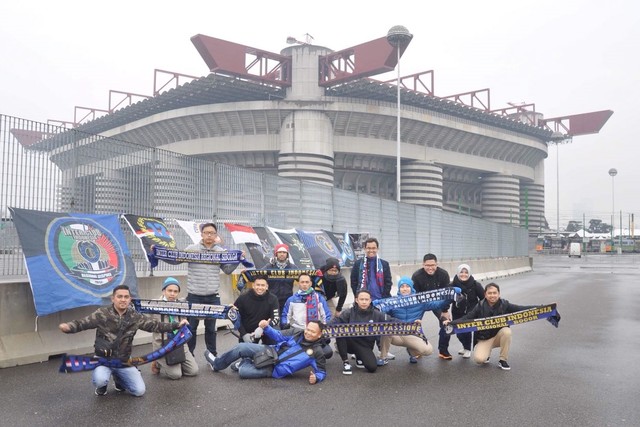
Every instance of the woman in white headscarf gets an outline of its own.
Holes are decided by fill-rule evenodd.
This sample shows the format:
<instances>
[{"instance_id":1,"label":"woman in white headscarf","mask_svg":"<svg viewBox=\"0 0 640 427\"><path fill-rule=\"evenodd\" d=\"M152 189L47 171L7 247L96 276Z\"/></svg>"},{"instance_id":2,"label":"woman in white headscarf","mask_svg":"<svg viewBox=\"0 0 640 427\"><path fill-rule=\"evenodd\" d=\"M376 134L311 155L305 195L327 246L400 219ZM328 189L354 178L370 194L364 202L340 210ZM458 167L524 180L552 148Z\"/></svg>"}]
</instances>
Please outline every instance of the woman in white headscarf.
<instances>
[{"instance_id":1,"label":"woman in white headscarf","mask_svg":"<svg viewBox=\"0 0 640 427\"><path fill-rule=\"evenodd\" d=\"M452 316L453 320L457 319L463 316L468 312L480 301L484 298L484 290L480 282L476 281L471 274L471 267L467 264L462 264L457 267L457 273L453 280L452 286L461 288L461 293L465 298L452 306ZM458 339L464 347L457 353L468 360L471 356L472 332L456 334Z\"/></svg>"}]
</instances>

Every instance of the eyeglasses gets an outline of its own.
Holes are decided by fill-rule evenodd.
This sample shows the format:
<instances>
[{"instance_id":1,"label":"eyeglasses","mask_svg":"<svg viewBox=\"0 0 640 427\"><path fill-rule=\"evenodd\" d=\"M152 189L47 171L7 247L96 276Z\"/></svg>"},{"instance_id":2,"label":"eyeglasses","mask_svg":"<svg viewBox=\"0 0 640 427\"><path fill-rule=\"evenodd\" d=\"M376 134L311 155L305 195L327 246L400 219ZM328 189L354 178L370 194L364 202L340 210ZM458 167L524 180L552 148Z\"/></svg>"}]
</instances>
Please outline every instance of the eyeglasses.
<instances>
[{"instance_id":1,"label":"eyeglasses","mask_svg":"<svg viewBox=\"0 0 640 427\"><path fill-rule=\"evenodd\" d=\"M208 231L206 232L202 232L203 235L214 235L218 233L213 231Z\"/></svg>"}]
</instances>

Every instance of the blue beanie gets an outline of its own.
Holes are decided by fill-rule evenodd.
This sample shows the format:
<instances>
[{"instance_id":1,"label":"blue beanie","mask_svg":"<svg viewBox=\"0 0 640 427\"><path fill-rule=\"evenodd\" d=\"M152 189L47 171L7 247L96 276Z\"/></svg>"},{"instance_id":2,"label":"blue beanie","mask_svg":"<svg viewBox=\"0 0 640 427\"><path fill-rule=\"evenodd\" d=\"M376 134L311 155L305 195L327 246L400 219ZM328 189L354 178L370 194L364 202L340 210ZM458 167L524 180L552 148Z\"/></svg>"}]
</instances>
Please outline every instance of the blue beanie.
<instances>
[{"instance_id":1,"label":"blue beanie","mask_svg":"<svg viewBox=\"0 0 640 427\"><path fill-rule=\"evenodd\" d=\"M180 291L180 286L179 282L176 278L172 277L167 277L164 282L162 289L163 291L170 285L177 285Z\"/></svg>"},{"instance_id":2,"label":"blue beanie","mask_svg":"<svg viewBox=\"0 0 640 427\"><path fill-rule=\"evenodd\" d=\"M397 285L398 289L399 290L402 285L408 285L411 289L411 294L416 293L412 279L408 276L402 276L399 280Z\"/></svg>"}]
</instances>

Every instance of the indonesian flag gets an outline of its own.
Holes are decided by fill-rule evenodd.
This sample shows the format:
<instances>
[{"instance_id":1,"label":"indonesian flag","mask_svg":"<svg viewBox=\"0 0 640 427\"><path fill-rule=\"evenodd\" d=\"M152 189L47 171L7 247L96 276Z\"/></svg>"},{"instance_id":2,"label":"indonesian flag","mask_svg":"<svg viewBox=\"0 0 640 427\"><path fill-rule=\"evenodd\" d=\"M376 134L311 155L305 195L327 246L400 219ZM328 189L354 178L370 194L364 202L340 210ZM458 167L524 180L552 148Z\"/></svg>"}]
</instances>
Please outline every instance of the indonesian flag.
<instances>
[{"instance_id":1,"label":"indonesian flag","mask_svg":"<svg viewBox=\"0 0 640 427\"><path fill-rule=\"evenodd\" d=\"M261 246L261 242L255 230L250 226L241 225L237 224L225 223L224 224L227 229L231 234L233 239L236 244L249 243L253 243Z\"/></svg>"}]
</instances>

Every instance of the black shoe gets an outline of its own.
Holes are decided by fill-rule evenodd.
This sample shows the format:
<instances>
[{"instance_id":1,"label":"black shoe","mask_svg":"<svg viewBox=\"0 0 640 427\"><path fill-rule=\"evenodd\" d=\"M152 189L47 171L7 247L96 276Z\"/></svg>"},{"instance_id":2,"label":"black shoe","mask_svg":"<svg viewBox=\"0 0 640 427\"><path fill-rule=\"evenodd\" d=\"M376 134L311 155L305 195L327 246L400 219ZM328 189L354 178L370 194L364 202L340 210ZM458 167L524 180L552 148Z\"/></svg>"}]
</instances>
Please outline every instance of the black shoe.
<instances>
[{"instance_id":1,"label":"black shoe","mask_svg":"<svg viewBox=\"0 0 640 427\"><path fill-rule=\"evenodd\" d=\"M115 385L115 389L117 392L121 392L125 391L125 387L119 383L114 380Z\"/></svg>"},{"instance_id":2,"label":"black shoe","mask_svg":"<svg viewBox=\"0 0 640 427\"><path fill-rule=\"evenodd\" d=\"M506 360L499 360L498 364L498 368L499 367L504 370L509 370L511 369L509 365Z\"/></svg>"},{"instance_id":3,"label":"black shoe","mask_svg":"<svg viewBox=\"0 0 640 427\"><path fill-rule=\"evenodd\" d=\"M105 385L106 386L96 388L95 391L95 395L99 396L103 396L107 394L107 386Z\"/></svg>"}]
</instances>

